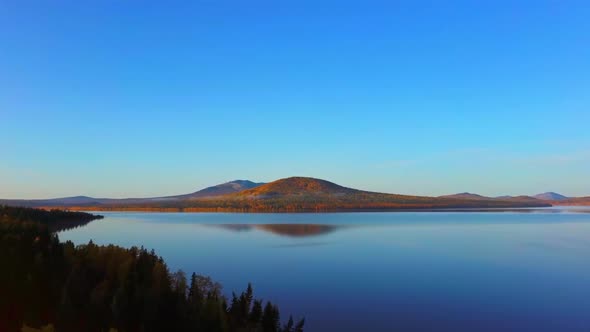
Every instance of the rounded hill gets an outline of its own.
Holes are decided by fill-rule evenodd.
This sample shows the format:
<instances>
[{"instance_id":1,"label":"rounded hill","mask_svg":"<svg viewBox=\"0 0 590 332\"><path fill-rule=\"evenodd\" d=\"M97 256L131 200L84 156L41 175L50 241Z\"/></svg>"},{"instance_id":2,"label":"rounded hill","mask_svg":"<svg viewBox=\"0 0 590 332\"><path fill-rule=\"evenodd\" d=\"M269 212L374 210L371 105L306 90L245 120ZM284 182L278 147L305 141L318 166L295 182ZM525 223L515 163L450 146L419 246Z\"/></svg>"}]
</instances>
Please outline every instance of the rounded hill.
<instances>
[{"instance_id":1,"label":"rounded hill","mask_svg":"<svg viewBox=\"0 0 590 332\"><path fill-rule=\"evenodd\" d=\"M292 195L322 195L347 194L361 191L344 187L328 181L314 178L304 177L290 177L265 184L255 188L242 191L234 195L250 197L255 196L259 197L261 196L266 197Z\"/></svg>"}]
</instances>

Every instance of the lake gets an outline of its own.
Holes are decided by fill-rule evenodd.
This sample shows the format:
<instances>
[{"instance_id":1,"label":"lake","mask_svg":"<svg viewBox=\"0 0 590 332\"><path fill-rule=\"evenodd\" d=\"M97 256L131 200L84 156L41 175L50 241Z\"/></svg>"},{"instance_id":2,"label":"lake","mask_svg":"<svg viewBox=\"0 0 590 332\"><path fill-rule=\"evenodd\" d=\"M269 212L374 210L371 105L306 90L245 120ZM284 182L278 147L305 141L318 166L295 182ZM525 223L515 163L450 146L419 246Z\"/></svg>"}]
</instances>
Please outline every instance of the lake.
<instances>
[{"instance_id":1,"label":"lake","mask_svg":"<svg viewBox=\"0 0 590 332\"><path fill-rule=\"evenodd\" d=\"M82 244L92 239L95 243L152 248L165 259L171 270L181 269L189 275L193 272L209 276L222 283L226 295L244 290L249 281L254 285L255 296L278 303L284 321L291 312L295 318L306 316L306 331L572 331L590 331L590 208L554 208L465 212L312 213L290 214L162 213L99 212L106 218L59 234L60 239Z\"/></svg>"}]
</instances>

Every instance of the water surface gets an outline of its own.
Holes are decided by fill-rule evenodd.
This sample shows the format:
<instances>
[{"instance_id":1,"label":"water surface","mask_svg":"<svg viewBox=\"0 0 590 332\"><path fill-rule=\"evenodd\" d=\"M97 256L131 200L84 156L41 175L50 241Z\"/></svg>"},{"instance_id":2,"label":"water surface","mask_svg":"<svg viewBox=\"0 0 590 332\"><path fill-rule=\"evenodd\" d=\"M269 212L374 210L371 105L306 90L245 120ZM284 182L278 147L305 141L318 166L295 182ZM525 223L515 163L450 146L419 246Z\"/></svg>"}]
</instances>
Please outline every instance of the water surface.
<instances>
[{"instance_id":1,"label":"water surface","mask_svg":"<svg viewBox=\"0 0 590 332\"><path fill-rule=\"evenodd\" d=\"M537 209L456 212L330 213L316 214L104 213L105 218L81 227L60 233L60 238L82 244L92 239L95 243L152 248L165 259L171 269L208 275L224 284L226 294L243 290L252 281L257 296L278 303L284 315L306 316L306 331L590 331L590 210L582 208L545 208Z\"/></svg>"}]
</instances>

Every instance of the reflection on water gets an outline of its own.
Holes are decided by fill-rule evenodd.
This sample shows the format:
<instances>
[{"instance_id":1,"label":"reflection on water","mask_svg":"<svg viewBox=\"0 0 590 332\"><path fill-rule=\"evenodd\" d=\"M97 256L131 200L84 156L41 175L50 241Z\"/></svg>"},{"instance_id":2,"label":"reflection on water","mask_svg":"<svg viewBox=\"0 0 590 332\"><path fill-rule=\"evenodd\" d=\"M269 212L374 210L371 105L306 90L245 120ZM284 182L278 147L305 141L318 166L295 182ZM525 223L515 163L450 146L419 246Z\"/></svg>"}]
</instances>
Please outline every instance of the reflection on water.
<instances>
[{"instance_id":1,"label":"reflection on water","mask_svg":"<svg viewBox=\"0 0 590 332\"><path fill-rule=\"evenodd\" d=\"M345 226L341 225L332 225L310 224L223 224L217 225L211 224L206 226L215 227L232 231L242 232L247 231L258 230L282 236L293 237L304 237L325 235Z\"/></svg>"},{"instance_id":2,"label":"reflection on water","mask_svg":"<svg viewBox=\"0 0 590 332\"><path fill-rule=\"evenodd\" d=\"M329 242L301 242L303 243L283 244L273 246L273 248L287 248L306 247L322 246L330 244L329 243Z\"/></svg>"},{"instance_id":3,"label":"reflection on water","mask_svg":"<svg viewBox=\"0 0 590 332\"><path fill-rule=\"evenodd\" d=\"M171 268L208 275L223 284L228 295L252 281L257 295L277 303L285 312L306 317L306 332L337 331L427 331L480 332L515 331L553 332L557 331L590 332L590 216L588 208L555 208L525 209L469 213L462 212L281 214L260 214L104 213L105 219L60 233L60 239L86 244L91 238L95 243L152 248L164 258Z\"/></svg>"}]
</instances>

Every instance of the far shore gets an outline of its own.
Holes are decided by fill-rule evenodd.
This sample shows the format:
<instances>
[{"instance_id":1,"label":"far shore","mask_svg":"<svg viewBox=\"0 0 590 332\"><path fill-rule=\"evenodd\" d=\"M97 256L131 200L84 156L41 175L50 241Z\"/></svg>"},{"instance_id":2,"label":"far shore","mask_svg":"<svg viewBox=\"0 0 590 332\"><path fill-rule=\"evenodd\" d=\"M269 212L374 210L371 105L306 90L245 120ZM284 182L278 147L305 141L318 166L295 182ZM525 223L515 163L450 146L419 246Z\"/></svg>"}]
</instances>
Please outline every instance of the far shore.
<instances>
[{"instance_id":1,"label":"far shore","mask_svg":"<svg viewBox=\"0 0 590 332\"><path fill-rule=\"evenodd\" d=\"M131 207L126 208L106 207L61 207L51 206L39 207L40 209L49 210L58 209L72 211L117 212L140 212L163 213L360 213L407 212L454 212L471 213L494 212L498 213L505 212L513 212L524 213L535 212L544 209L564 207L571 207L574 205L560 206L533 207L492 207L470 208L453 207L447 208L417 208L415 207L388 209L322 209L276 210L235 209L219 208L153 208Z\"/></svg>"}]
</instances>

